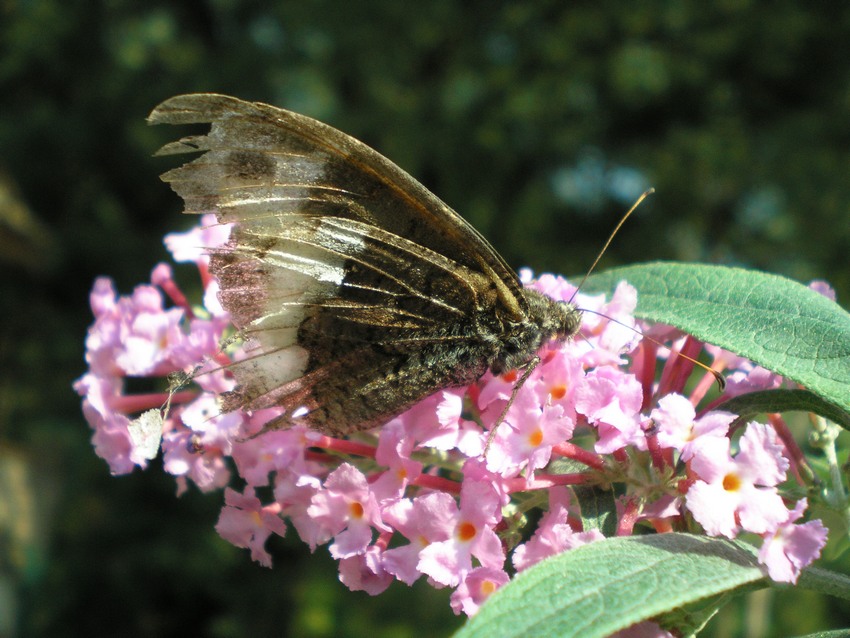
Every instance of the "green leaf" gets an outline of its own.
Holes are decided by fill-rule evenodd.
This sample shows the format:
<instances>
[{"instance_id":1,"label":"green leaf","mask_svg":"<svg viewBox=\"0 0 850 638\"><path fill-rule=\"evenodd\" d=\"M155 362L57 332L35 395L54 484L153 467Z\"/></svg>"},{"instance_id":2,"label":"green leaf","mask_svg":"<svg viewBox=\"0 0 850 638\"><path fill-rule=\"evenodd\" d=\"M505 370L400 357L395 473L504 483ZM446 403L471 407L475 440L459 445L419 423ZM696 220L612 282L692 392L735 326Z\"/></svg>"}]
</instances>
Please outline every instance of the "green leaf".
<instances>
[{"instance_id":1,"label":"green leaf","mask_svg":"<svg viewBox=\"0 0 850 638\"><path fill-rule=\"evenodd\" d=\"M675 630L675 635L685 637L696 636L717 613L719 609L734 597L735 593L726 592L703 599L666 613L654 619L661 627L670 630Z\"/></svg>"},{"instance_id":2,"label":"green leaf","mask_svg":"<svg viewBox=\"0 0 850 638\"><path fill-rule=\"evenodd\" d=\"M456 634L456 638L549 636L590 638L607 636L640 621L658 616L703 599L758 583L764 578L752 552L729 541L676 533L636 537L612 538L588 544L545 560L516 576L514 580L495 593L474 617Z\"/></svg>"},{"instance_id":3,"label":"green leaf","mask_svg":"<svg viewBox=\"0 0 850 638\"><path fill-rule=\"evenodd\" d=\"M846 411L850 408L850 315L835 303L801 284L779 276L742 269L708 265L658 262L615 269L590 277L584 289L588 292L612 292L619 281L627 281L638 289L637 317L675 326L702 340L725 348L801 384L809 390Z\"/></svg>"},{"instance_id":4,"label":"green leaf","mask_svg":"<svg viewBox=\"0 0 850 638\"><path fill-rule=\"evenodd\" d=\"M842 573L815 567L810 567L802 571L797 585L802 588L837 597L846 600L850 600L850 577Z\"/></svg>"},{"instance_id":5,"label":"green leaf","mask_svg":"<svg viewBox=\"0 0 850 638\"><path fill-rule=\"evenodd\" d=\"M776 412L801 411L814 413L824 417L845 428L850 430L850 414L831 403L806 390L788 389L774 389L747 393L734 397L716 406L717 409L729 411L739 415L739 420L746 420L758 414Z\"/></svg>"},{"instance_id":6,"label":"green leaf","mask_svg":"<svg viewBox=\"0 0 850 638\"><path fill-rule=\"evenodd\" d=\"M604 489L598 486L586 486L576 485L571 488L579 503L583 530L597 529L606 537L615 535L617 523L615 495L613 489Z\"/></svg>"}]
</instances>

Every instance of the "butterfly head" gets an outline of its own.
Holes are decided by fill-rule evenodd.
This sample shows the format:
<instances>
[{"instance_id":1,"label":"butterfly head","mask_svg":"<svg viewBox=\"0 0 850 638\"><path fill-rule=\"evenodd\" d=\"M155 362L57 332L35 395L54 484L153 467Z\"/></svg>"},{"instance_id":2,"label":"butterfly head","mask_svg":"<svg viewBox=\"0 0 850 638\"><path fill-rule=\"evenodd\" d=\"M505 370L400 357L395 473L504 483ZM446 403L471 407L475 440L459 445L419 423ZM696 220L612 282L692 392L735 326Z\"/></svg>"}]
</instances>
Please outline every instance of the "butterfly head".
<instances>
[{"instance_id":1,"label":"butterfly head","mask_svg":"<svg viewBox=\"0 0 850 638\"><path fill-rule=\"evenodd\" d=\"M527 306L527 314L524 322L515 326L515 330L506 331L507 337L503 339L497 356L490 365L490 369L496 374L526 366L536 355L538 350L549 341L566 341L578 332L581 320L581 313L569 302L555 300L539 292L528 289L522 290Z\"/></svg>"},{"instance_id":2,"label":"butterfly head","mask_svg":"<svg viewBox=\"0 0 850 638\"><path fill-rule=\"evenodd\" d=\"M553 299L541 293L526 288L523 292L529 307L529 318L537 327L540 333L541 345L549 340L564 341L568 340L578 332L581 321L581 313L572 303Z\"/></svg>"}]
</instances>

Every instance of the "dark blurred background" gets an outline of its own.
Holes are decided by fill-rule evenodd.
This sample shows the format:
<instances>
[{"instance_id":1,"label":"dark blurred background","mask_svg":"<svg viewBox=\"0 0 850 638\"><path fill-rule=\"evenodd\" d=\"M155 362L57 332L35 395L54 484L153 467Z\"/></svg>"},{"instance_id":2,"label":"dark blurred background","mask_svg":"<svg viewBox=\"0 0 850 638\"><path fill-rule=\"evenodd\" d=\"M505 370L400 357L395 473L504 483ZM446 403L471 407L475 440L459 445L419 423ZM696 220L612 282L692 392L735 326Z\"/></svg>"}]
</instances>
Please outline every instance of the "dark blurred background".
<instances>
[{"instance_id":1,"label":"dark blurred background","mask_svg":"<svg viewBox=\"0 0 850 638\"><path fill-rule=\"evenodd\" d=\"M248 1L0 0L0 542L0 636L447 636L460 624L448 608L448 592L397 584L376 599L343 588L324 547L311 556L293 533L270 544L276 565L268 571L214 534L222 494L175 496L175 484L156 461L148 471L112 479L105 463L95 457L71 382L84 372L83 339L91 319L87 294L96 275L110 274L123 294L147 279L155 262L166 258L162 235L189 227L178 199L157 177L170 163L151 154L176 131L145 126L145 116L160 100L185 91L217 91L275 104L317 117L367 142L401 165L471 221L512 264L571 275L583 273L624 210L650 184L658 190L619 234L602 266L666 259L740 265L773 271L801 281L824 277L834 284L845 307L850 296L850 4L746 1L550 2ZM782 636L850 622L837 601L768 591L728 607L708 635Z\"/></svg>"}]
</instances>

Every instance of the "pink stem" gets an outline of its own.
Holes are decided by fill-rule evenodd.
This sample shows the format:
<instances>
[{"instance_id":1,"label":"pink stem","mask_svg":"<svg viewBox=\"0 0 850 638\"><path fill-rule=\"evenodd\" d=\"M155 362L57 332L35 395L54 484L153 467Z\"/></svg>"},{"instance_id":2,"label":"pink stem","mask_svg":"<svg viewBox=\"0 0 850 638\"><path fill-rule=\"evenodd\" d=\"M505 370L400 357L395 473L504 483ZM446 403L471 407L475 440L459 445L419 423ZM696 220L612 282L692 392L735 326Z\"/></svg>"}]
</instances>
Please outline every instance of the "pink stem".
<instances>
[{"instance_id":1,"label":"pink stem","mask_svg":"<svg viewBox=\"0 0 850 638\"><path fill-rule=\"evenodd\" d=\"M634 527L639 515L639 510L637 506L637 502L633 499L628 499L626 502L623 514L618 524L616 535L619 536L629 536L632 534Z\"/></svg>"},{"instance_id":2,"label":"pink stem","mask_svg":"<svg viewBox=\"0 0 850 638\"><path fill-rule=\"evenodd\" d=\"M552 452L558 455L578 461L592 468L600 470L604 469L605 465L603 458L596 454L586 450L572 443L567 442L563 442L554 446Z\"/></svg>"},{"instance_id":3,"label":"pink stem","mask_svg":"<svg viewBox=\"0 0 850 638\"><path fill-rule=\"evenodd\" d=\"M805 486L805 482L802 477L799 470L801 466L806 466L807 462L805 456L796 441L783 418L778 414L768 414L768 419L785 447L792 461L791 465L798 483Z\"/></svg>"},{"instance_id":4,"label":"pink stem","mask_svg":"<svg viewBox=\"0 0 850 638\"><path fill-rule=\"evenodd\" d=\"M410 483L414 485L456 494L460 493L461 487L460 483L441 477L426 474L422 474Z\"/></svg>"},{"instance_id":5,"label":"pink stem","mask_svg":"<svg viewBox=\"0 0 850 638\"><path fill-rule=\"evenodd\" d=\"M136 413L153 408L161 408L168 400L168 392L162 392L160 393L139 394L131 395L123 395L112 400L111 407L117 411L128 414ZM197 398L199 393L195 391L184 391L174 393L171 397L171 404L180 404L187 403Z\"/></svg>"},{"instance_id":6,"label":"pink stem","mask_svg":"<svg viewBox=\"0 0 850 638\"><path fill-rule=\"evenodd\" d=\"M317 447L328 450L370 458L374 458L376 453L376 447L358 442L321 435L313 439L311 438L309 444L312 447Z\"/></svg>"},{"instance_id":7,"label":"pink stem","mask_svg":"<svg viewBox=\"0 0 850 638\"><path fill-rule=\"evenodd\" d=\"M589 474L583 473L569 474L549 475L537 474L534 480L529 481L522 477L507 479L503 483L508 493L512 493L543 489L547 489L552 487L566 485L579 485L587 483L591 478Z\"/></svg>"}]
</instances>

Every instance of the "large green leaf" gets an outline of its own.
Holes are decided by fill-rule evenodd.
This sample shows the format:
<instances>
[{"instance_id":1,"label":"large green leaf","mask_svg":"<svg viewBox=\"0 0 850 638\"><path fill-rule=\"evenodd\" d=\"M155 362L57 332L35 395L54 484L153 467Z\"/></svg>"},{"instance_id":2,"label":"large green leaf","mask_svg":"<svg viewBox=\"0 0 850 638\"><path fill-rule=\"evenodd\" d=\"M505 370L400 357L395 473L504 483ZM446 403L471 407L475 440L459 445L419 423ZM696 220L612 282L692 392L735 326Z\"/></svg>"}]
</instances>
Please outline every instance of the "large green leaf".
<instances>
[{"instance_id":1,"label":"large green leaf","mask_svg":"<svg viewBox=\"0 0 850 638\"><path fill-rule=\"evenodd\" d=\"M796 389L775 389L747 393L736 396L716 406L719 409L726 410L738 415L738 421L745 421L759 414L773 412L803 411L817 414L830 420L850 431L850 415L833 404L806 390Z\"/></svg>"},{"instance_id":2,"label":"large green leaf","mask_svg":"<svg viewBox=\"0 0 850 638\"><path fill-rule=\"evenodd\" d=\"M707 342L723 347L801 384L809 390L845 410L850 412L850 315L835 303L801 284L779 276L749 270L709 265L657 262L615 269L589 277L584 289L588 292L611 292L621 280L627 281L638 289L637 317L675 326Z\"/></svg>"},{"instance_id":3,"label":"large green leaf","mask_svg":"<svg viewBox=\"0 0 850 638\"><path fill-rule=\"evenodd\" d=\"M646 619L653 618L695 602L758 583L764 577L752 552L728 541L684 534L671 533L639 537L612 538L588 544L550 558L519 574L508 584L494 594L474 617L456 634L456 638L553 636L590 638L606 636Z\"/></svg>"}]
</instances>

